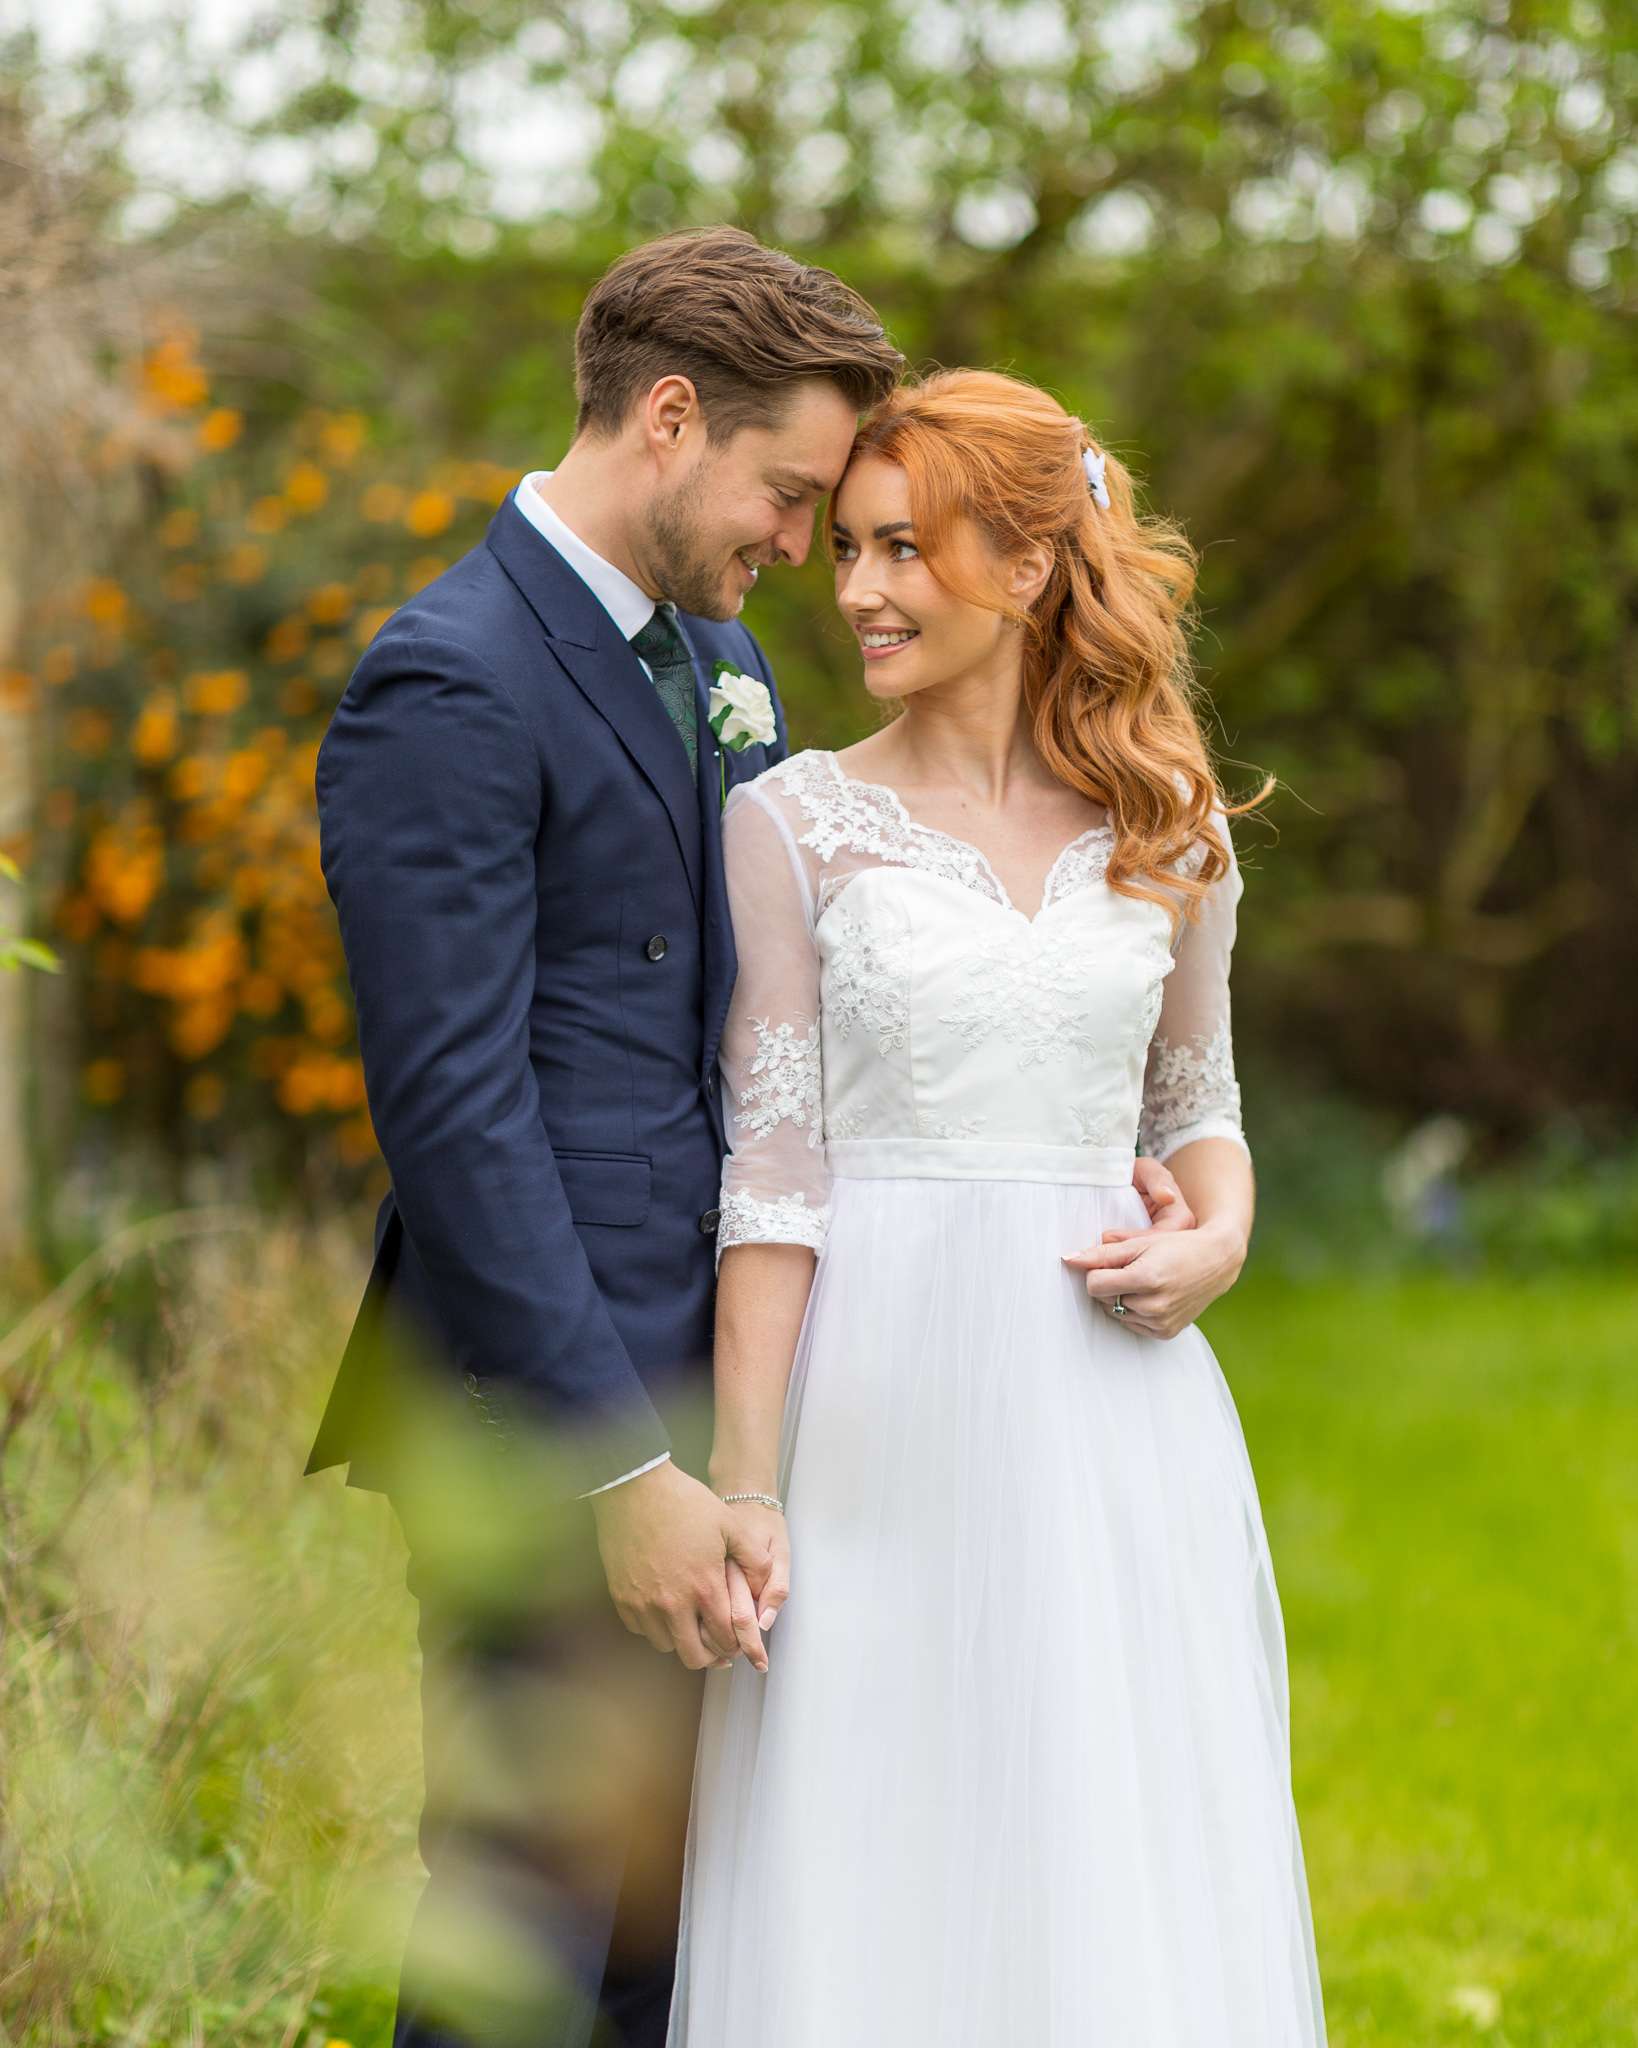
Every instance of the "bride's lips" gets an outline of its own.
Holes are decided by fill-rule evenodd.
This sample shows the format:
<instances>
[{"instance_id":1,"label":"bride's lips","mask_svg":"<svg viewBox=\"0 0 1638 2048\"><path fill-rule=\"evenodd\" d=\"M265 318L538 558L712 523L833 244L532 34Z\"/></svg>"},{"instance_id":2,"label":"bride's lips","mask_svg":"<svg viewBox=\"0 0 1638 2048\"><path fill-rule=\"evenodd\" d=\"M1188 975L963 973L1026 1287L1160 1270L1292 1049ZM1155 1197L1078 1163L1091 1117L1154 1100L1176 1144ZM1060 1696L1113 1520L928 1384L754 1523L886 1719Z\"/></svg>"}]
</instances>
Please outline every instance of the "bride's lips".
<instances>
[{"instance_id":1,"label":"bride's lips","mask_svg":"<svg viewBox=\"0 0 1638 2048\"><path fill-rule=\"evenodd\" d=\"M901 629L910 633L911 637L888 646L874 647L866 645L861 634L860 642L863 659L868 662L882 660L898 653L914 643L914 638L919 637L919 629ZM900 629L881 629L885 630L902 630Z\"/></svg>"}]
</instances>

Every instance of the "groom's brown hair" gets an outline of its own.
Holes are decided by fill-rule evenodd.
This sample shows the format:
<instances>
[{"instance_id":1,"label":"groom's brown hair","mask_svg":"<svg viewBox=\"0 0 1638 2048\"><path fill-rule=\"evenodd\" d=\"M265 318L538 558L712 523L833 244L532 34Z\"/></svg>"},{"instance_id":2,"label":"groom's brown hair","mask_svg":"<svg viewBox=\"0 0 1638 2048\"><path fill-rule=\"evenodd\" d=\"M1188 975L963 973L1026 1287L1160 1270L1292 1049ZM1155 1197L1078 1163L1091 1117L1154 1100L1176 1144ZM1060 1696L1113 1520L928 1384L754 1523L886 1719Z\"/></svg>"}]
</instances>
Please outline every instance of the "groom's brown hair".
<instances>
[{"instance_id":1,"label":"groom's brown hair","mask_svg":"<svg viewBox=\"0 0 1638 2048\"><path fill-rule=\"evenodd\" d=\"M773 425L785 414L795 379L828 378L861 413L880 403L896 385L905 363L870 304L827 269L805 264L736 227L722 225L670 234L627 252L605 273L584 303L575 338L577 431L602 440L618 434L633 404L663 376L680 373L693 381L710 441L726 440L743 427Z\"/></svg>"}]
</instances>

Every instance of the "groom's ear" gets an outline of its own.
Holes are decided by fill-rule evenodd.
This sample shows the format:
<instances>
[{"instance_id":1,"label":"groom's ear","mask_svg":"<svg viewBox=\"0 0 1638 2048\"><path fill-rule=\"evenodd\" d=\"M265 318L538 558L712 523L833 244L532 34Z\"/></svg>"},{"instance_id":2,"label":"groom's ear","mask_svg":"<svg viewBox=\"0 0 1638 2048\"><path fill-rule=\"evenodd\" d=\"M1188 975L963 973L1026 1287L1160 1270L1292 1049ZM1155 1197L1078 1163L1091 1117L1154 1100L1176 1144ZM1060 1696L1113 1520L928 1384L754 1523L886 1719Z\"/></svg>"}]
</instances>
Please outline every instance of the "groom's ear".
<instances>
[{"instance_id":1,"label":"groom's ear","mask_svg":"<svg viewBox=\"0 0 1638 2048\"><path fill-rule=\"evenodd\" d=\"M643 402L642 415L646 434L657 436L668 445L675 445L689 425L702 426L703 418L697 392L692 380L680 373L669 373L654 383Z\"/></svg>"}]
</instances>

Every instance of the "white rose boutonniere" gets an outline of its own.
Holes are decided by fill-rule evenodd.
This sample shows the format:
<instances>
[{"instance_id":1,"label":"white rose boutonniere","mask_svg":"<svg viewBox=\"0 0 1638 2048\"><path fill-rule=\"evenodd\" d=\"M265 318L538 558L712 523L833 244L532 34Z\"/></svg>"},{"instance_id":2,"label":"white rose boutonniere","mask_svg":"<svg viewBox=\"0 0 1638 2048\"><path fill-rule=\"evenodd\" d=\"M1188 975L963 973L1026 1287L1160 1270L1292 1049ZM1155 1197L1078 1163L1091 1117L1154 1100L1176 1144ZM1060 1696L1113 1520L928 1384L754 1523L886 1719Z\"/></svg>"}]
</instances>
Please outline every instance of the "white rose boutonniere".
<instances>
[{"instance_id":1,"label":"white rose boutonniere","mask_svg":"<svg viewBox=\"0 0 1638 2048\"><path fill-rule=\"evenodd\" d=\"M709 722L722 747L741 752L752 744L771 744L777 738L777 726L771 697L766 685L757 677L736 670L730 662L720 660L715 664L714 681L709 694ZM721 762L723 803L726 799L726 759Z\"/></svg>"}]
</instances>

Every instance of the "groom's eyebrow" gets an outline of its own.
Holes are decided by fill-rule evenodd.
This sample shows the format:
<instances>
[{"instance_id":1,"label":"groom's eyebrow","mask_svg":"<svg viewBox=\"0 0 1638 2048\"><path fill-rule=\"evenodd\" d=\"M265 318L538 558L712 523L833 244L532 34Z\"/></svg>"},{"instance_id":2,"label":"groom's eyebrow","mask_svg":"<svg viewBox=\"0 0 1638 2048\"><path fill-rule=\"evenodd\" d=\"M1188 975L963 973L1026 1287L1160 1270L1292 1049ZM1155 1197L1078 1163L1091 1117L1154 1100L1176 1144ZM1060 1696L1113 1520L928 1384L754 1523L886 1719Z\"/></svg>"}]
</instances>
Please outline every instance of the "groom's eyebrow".
<instances>
[{"instance_id":1,"label":"groom's eyebrow","mask_svg":"<svg viewBox=\"0 0 1638 2048\"><path fill-rule=\"evenodd\" d=\"M787 469L775 472L775 480L783 483L797 486L818 496L823 496L833 487L804 473Z\"/></svg>"}]
</instances>

